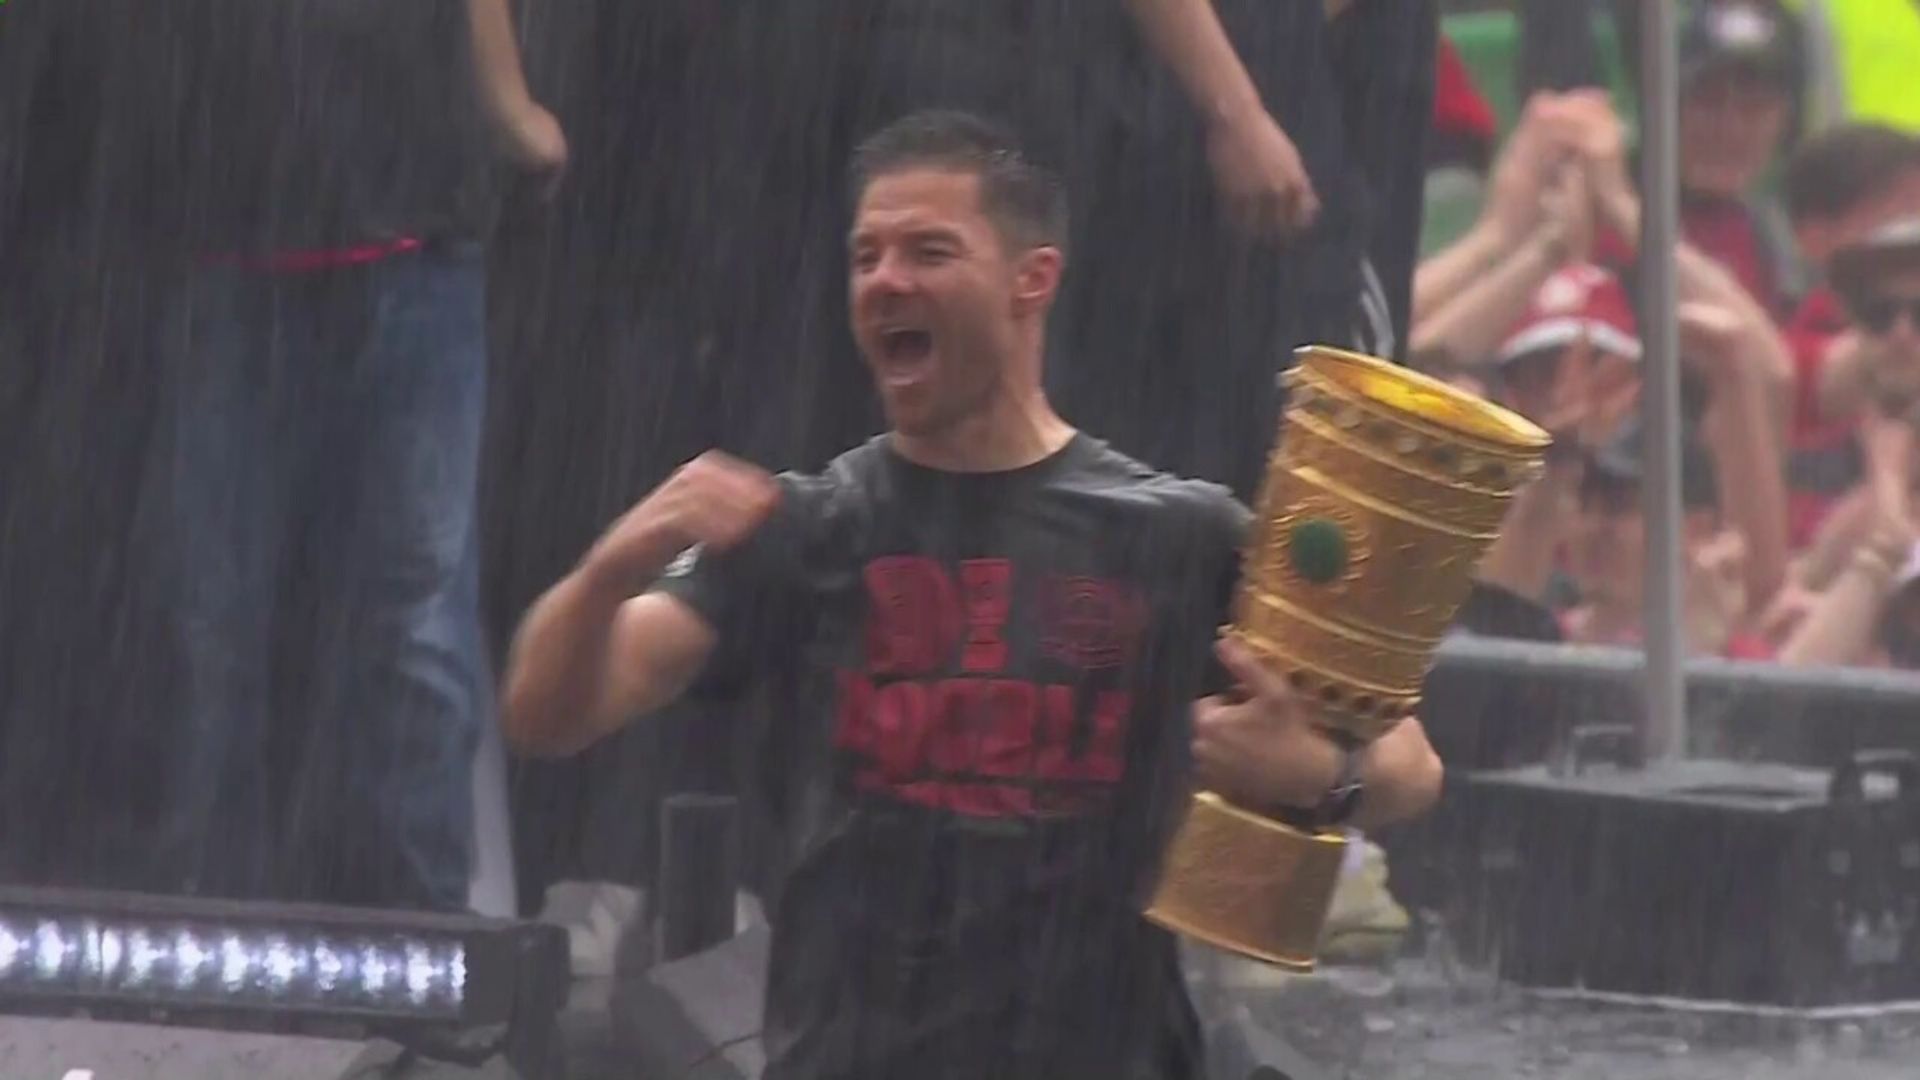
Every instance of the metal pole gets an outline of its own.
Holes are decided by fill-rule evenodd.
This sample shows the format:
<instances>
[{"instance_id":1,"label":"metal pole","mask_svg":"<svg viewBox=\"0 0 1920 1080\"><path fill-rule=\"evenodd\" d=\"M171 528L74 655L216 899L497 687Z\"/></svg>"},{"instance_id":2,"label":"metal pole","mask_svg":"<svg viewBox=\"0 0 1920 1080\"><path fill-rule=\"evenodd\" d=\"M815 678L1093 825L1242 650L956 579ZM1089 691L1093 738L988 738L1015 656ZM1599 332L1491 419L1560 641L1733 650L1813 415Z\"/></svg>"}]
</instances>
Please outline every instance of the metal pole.
<instances>
[{"instance_id":1,"label":"metal pole","mask_svg":"<svg viewBox=\"0 0 1920 1080\"><path fill-rule=\"evenodd\" d=\"M1640 330L1644 346L1642 416L1645 458L1643 494L1647 527L1645 630L1647 718L1645 745L1647 760L1679 758L1686 750L1682 587L1681 408L1676 302L1675 244L1679 236L1677 151L1678 65L1675 10L1672 0L1640 0L1640 120L1642 229L1639 247Z\"/></svg>"}]
</instances>

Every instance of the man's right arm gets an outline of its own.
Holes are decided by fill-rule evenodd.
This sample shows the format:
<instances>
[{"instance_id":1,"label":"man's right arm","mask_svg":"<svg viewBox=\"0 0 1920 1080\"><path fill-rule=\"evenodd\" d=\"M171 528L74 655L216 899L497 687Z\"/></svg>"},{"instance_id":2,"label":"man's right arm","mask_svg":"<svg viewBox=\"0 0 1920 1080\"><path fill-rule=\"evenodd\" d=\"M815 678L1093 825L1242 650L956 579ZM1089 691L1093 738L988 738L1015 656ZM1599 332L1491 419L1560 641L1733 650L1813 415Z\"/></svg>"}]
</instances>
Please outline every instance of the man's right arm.
<instances>
[{"instance_id":1,"label":"man's right arm","mask_svg":"<svg viewBox=\"0 0 1920 1080\"><path fill-rule=\"evenodd\" d=\"M615 524L573 571L535 604L517 633L510 654L502 706L504 731L509 743L521 752L556 756L575 753L641 715L670 703L689 687L719 643L719 629L687 601L663 592L647 592L673 561L694 544L716 552L735 546L759 527L780 497L774 478L749 464L711 453L687 465Z\"/></svg>"},{"instance_id":2,"label":"man's right arm","mask_svg":"<svg viewBox=\"0 0 1920 1080\"><path fill-rule=\"evenodd\" d=\"M578 752L635 719L673 702L693 680L718 642L715 630L683 601L660 592L630 596L584 564L541 598L524 621L513 646L503 703L503 724L508 743L523 753L562 757Z\"/></svg>"}]
</instances>

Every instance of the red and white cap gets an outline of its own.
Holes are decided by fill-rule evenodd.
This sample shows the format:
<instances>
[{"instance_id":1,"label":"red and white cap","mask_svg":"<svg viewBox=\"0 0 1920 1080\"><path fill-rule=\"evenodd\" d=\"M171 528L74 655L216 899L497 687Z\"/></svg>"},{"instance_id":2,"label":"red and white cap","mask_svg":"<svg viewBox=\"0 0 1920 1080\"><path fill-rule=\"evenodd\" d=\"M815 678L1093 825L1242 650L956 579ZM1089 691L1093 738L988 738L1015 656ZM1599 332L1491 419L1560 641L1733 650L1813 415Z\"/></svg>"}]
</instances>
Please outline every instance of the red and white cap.
<instances>
[{"instance_id":1,"label":"red and white cap","mask_svg":"<svg viewBox=\"0 0 1920 1080\"><path fill-rule=\"evenodd\" d=\"M1495 360L1502 365L1526 354L1568 346L1584 336L1596 350L1635 361L1643 355L1633 303L1617 277L1601 267L1581 263L1556 272L1538 287L1525 313L1500 346Z\"/></svg>"}]
</instances>

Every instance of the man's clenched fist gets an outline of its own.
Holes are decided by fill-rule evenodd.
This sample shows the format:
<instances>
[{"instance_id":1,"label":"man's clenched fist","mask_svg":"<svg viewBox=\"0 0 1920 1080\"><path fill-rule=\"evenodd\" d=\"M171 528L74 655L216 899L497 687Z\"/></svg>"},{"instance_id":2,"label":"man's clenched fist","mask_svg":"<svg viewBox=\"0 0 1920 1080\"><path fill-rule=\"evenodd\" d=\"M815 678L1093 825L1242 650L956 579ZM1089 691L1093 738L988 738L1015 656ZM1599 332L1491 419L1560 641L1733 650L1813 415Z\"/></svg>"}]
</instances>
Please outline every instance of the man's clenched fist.
<instances>
[{"instance_id":1,"label":"man's clenched fist","mask_svg":"<svg viewBox=\"0 0 1920 1080\"><path fill-rule=\"evenodd\" d=\"M718 451L710 451L683 466L623 516L598 540L587 561L609 576L638 592L660 576L675 557L694 545L720 551L740 543L760 526L778 503L780 488L773 476L761 468Z\"/></svg>"}]
</instances>

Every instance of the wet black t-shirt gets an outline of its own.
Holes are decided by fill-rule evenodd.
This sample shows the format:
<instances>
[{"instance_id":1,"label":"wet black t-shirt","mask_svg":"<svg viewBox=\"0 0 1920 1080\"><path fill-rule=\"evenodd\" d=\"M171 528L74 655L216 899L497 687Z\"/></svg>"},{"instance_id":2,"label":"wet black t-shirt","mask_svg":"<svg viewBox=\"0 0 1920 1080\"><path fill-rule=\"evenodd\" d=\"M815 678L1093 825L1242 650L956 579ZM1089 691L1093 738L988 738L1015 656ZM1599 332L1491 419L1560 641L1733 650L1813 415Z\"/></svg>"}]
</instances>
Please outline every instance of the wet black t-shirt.
<instances>
[{"instance_id":1,"label":"wet black t-shirt","mask_svg":"<svg viewBox=\"0 0 1920 1080\"><path fill-rule=\"evenodd\" d=\"M781 508L747 544L725 555L687 557L658 587L694 607L718 632L720 643L702 678L705 691L725 691L787 662L794 666L779 762L793 863L776 900L765 1031L769 1080L836 1077L1181 1077L1197 1074L1197 1052L1173 939L1140 917L1152 876L1185 794L1190 704L1214 678L1210 650L1236 574L1246 511L1218 486L1160 475L1082 434L1046 460L1012 472L956 475L916 466L897 455L883 436L839 457L822 475L784 476Z\"/></svg>"}]
</instances>

